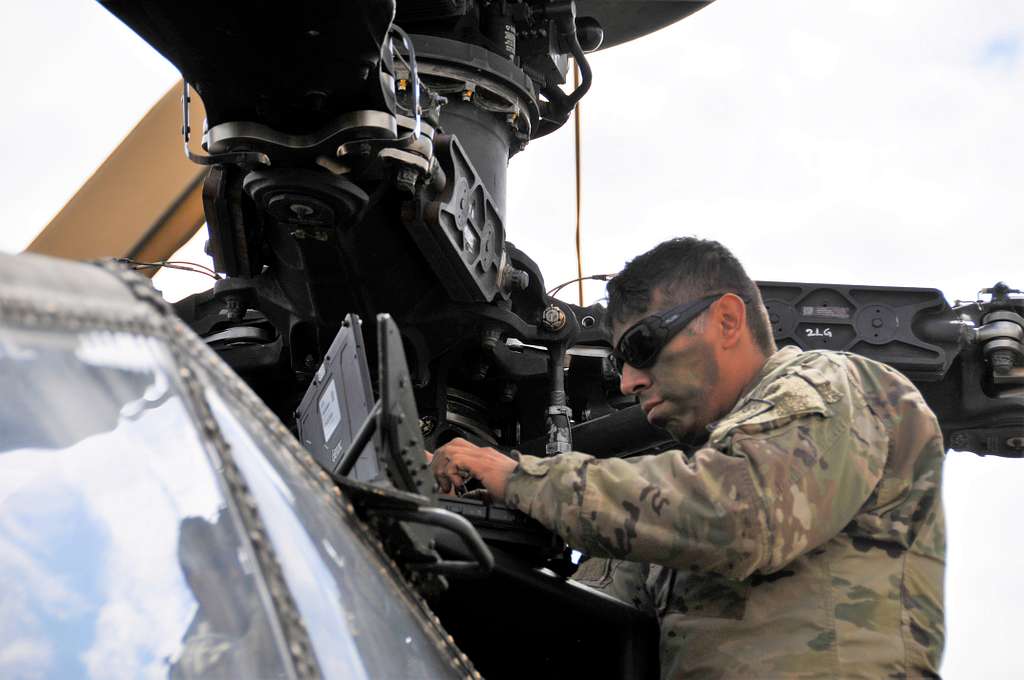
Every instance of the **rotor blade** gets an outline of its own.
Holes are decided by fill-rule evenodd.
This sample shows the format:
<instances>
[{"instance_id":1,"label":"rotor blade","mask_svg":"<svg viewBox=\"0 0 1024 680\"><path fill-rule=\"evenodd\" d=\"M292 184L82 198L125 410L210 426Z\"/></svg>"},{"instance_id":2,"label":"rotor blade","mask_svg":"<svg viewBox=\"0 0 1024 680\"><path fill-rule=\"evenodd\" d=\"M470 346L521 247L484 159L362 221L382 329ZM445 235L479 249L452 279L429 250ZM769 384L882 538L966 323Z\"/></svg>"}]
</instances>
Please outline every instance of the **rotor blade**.
<instances>
[{"instance_id":1,"label":"rotor blade","mask_svg":"<svg viewBox=\"0 0 1024 680\"><path fill-rule=\"evenodd\" d=\"M26 249L31 252L81 260L109 257L128 257L148 261L167 259L191 238L204 221L202 198L203 168L185 159L182 144L181 84L177 82L153 107ZM191 116L192 121L203 120L202 102L194 95Z\"/></svg>"},{"instance_id":2,"label":"rotor blade","mask_svg":"<svg viewBox=\"0 0 1024 680\"><path fill-rule=\"evenodd\" d=\"M604 39L600 49L606 49L648 34L668 26L694 13L710 4L712 0L576 0L577 17L591 17L597 20L604 30Z\"/></svg>"}]
</instances>

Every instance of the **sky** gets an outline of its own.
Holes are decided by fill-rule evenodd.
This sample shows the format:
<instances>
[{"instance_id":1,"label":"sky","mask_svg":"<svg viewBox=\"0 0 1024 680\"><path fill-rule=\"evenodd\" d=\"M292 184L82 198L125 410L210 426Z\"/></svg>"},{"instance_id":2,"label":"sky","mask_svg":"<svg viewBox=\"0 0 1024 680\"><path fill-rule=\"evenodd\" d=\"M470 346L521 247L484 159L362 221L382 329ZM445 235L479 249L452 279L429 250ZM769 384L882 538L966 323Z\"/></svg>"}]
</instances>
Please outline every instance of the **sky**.
<instances>
[{"instance_id":1,"label":"sky","mask_svg":"<svg viewBox=\"0 0 1024 680\"><path fill-rule=\"evenodd\" d=\"M583 204L583 269L588 274L614 273L629 258L674 235L717 238L734 251L755 280L936 287L950 300L969 299L999 279L1024 288L1024 199L1020 190L1024 176L1024 4L1016 0L861 2L806 0L721 0L680 23L637 41L590 56L595 83L582 104ZM0 12L0 63L9 101L0 111L0 251L17 252L29 242L178 76L172 67L95 3L6 4ZM947 581L947 644L943 670L947 678L1014 677L1024 673L1024 658L1015 653L1019 607L1024 600L1024 537L1016 521L1024 512L1024 462L952 452L946 460L944 492L949 538ZM538 262L549 286L576 277L572 128L568 125L510 160L506 237ZM207 287L201 276L159 274L157 284L171 300ZM587 305L603 297L602 283L585 288ZM200 236L182 254L197 261L202 257ZM574 300L574 286L562 294Z\"/></svg>"}]
</instances>

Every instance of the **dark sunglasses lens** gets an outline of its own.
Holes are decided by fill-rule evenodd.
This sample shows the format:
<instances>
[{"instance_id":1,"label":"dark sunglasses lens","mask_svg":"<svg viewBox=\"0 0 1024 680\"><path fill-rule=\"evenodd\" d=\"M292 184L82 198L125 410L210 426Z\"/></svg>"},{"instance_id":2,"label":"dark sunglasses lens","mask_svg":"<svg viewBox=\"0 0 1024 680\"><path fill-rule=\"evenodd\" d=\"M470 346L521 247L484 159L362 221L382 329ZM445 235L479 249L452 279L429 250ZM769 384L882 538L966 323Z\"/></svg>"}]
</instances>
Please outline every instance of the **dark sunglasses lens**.
<instances>
[{"instance_id":1,"label":"dark sunglasses lens","mask_svg":"<svg viewBox=\"0 0 1024 680\"><path fill-rule=\"evenodd\" d=\"M662 347L657 336L648 324L642 322L630 331L620 340L619 346L621 354L625 361L637 368L643 368L650 364Z\"/></svg>"}]
</instances>

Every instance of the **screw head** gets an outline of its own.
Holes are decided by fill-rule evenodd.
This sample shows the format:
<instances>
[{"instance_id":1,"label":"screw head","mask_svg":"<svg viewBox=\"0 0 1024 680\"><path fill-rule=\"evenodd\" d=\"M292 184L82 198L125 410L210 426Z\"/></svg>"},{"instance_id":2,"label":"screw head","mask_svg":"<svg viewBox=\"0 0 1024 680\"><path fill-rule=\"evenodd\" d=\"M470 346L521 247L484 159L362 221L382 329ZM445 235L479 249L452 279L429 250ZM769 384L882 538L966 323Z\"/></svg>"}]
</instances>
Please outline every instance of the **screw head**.
<instances>
[{"instance_id":1,"label":"screw head","mask_svg":"<svg viewBox=\"0 0 1024 680\"><path fill-rule=\"evenodd\" d=\"M541 321L544 328L550 331L560 331L566 324L566 315L560 307L552 304L547 306L543 311Z\"/></svg>"},{"instance_id":2,"label":"screw head","mask_svg":"<svg viewBox=\"0 0 1024 680\"><path fill-rule=\"evenodd\" d=\"M308 217L316 211L313 208L307 205L298 203L293 203L288 207L294 216L301 219Z\"/></svg>"}]
</instances>

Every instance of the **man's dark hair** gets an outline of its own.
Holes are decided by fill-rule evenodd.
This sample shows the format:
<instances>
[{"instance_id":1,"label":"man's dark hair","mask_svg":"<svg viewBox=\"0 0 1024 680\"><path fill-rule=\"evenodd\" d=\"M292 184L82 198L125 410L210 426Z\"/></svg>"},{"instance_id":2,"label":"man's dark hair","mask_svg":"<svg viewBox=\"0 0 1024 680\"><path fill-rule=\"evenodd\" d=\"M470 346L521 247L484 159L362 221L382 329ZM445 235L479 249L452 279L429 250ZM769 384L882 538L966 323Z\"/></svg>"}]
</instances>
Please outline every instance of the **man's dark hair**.
<instances>
[{"instance_id":1,"label":"man's dark hair","mask_svg":"<svg viewBox=\"0 0 1024 680\"><path fill-rule=\"evenodd\" d=\"M642 315L650 308L654 291L661 290L669 300L682 304L713 293L733 293L747 300L747 325L758 348L768 357L776 351L768 315L757 287L731 252L717 241L686 237L670 239L629 261L623 270L608 282L608 322L623 322L630 318Z\"/></svg>"}]
</instances>

